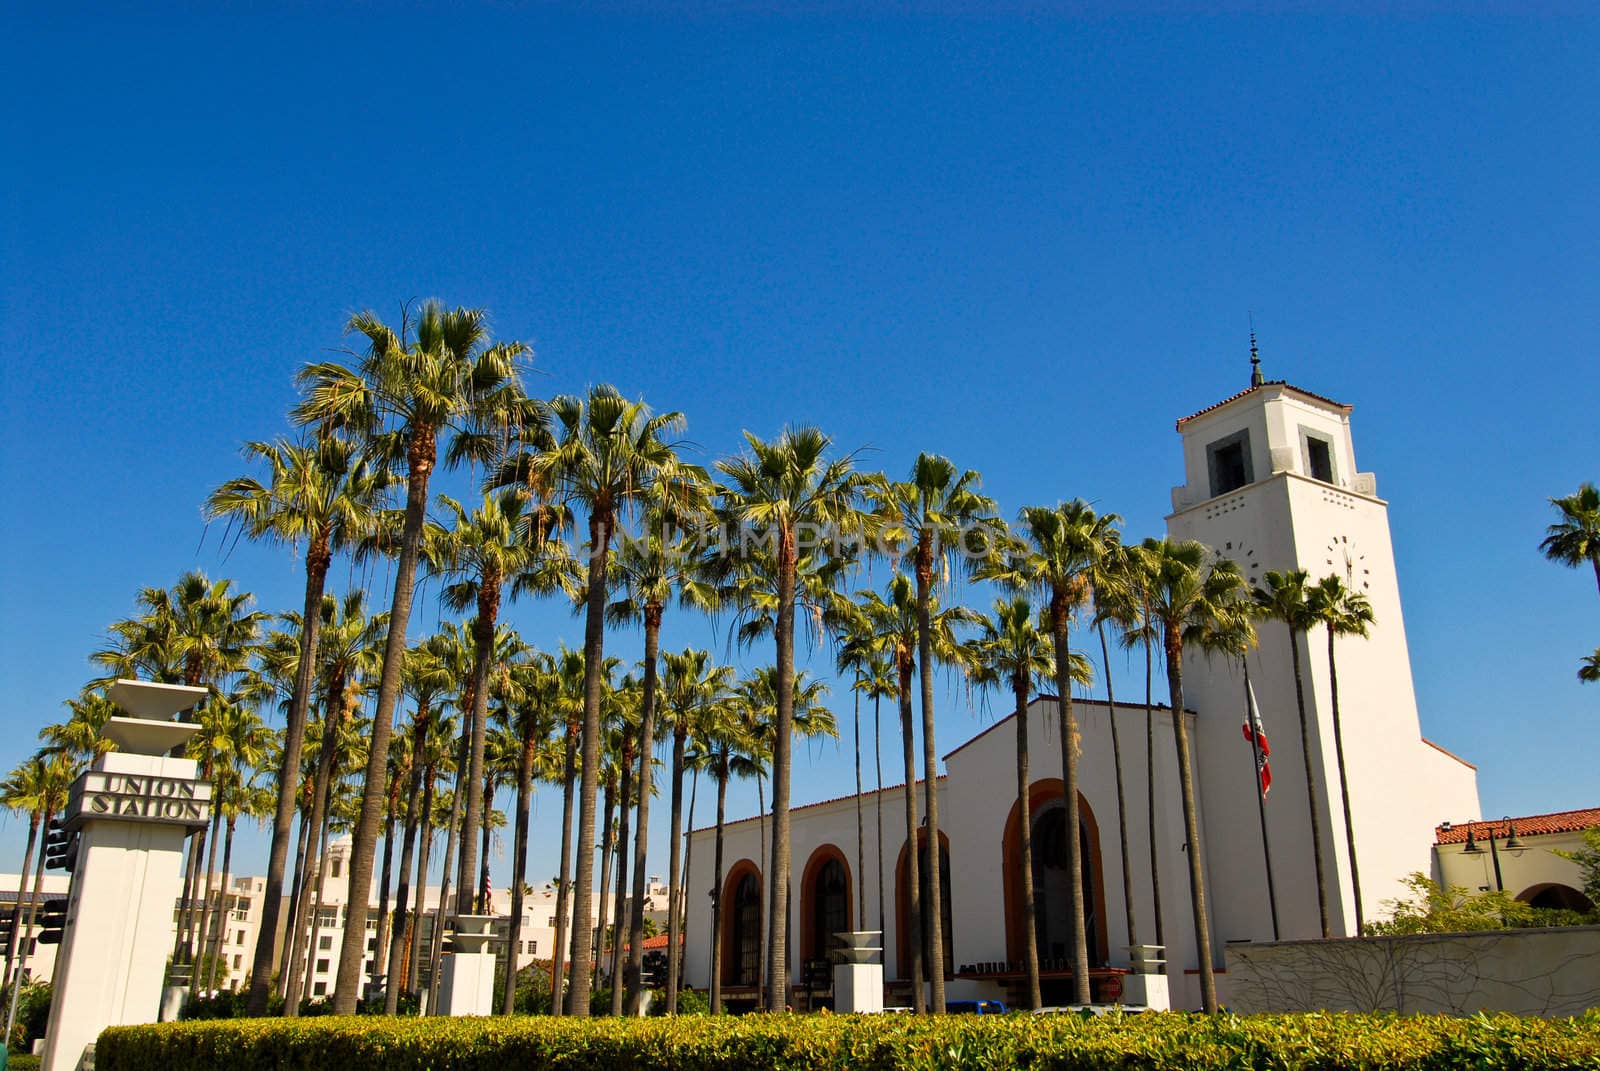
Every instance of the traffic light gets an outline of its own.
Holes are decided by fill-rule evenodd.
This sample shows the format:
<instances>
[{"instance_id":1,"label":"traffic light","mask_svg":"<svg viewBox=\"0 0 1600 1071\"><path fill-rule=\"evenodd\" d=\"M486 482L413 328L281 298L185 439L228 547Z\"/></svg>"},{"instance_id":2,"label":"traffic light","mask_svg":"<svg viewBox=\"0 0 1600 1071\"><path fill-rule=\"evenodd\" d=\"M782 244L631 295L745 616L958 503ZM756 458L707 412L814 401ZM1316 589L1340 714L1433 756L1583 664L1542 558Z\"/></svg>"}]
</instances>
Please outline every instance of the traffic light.
<instances>
[{"instance_id":1,"label":"traffic light","mask_svg":"<svg viewBox=\"0 0 1600 1071\"><path fill-rule=\"evenodd\" d=\"M42 928L36 940L42 944L59 944L62 939L67 919L68 900L63 897L44 901L38 924Z\"/></svg>"},{"instance_id":2,"label":"traffic light","mask_svg":"<svg viewBox=\"0 0 1600 1071\"><path fill-rule=\"evenodd\" d=\"M9 949L15 932L17 915L20 909L20 905L14 907L0 908L0 950Z\"/></svg>"},{"instance_id":3,"label":"traffic light","mask_svg":"<svg viewBox=\"0 0 1600 1071\"><path fill-rule=\"evenodd\" d=\"M50 821L44 848L44 865L46 869L64 870L70 873L75 870L78 855L79 835L76 831L70 832L63 828L59 819Z\"/></svg>"}]
</instances>

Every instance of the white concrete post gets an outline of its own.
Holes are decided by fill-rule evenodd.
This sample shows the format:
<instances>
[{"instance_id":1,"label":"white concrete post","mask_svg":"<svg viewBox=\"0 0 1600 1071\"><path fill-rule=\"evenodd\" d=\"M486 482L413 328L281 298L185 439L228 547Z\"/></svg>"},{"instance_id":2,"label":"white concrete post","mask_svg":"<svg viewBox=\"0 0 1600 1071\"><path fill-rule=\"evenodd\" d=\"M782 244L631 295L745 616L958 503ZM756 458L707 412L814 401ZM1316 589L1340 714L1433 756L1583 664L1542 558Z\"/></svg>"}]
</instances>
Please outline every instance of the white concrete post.
<instances>
[{"instance_id":1,"label":"white concrete post","mask_svg":"<svg viewBox=\"0 0 1600 1071\"><path fill-rule=\"evenodd\" d=\"M488 946L497 939L492 933L495 916L462 915L455 918L455 929L451 939L454 951L442 957L438 995L438 1006L441 1014L451 1016L488 1015L494 1014L496 955Z\"/></svg>"},{"instance_id":2,"label":"white concrete post","mask_svg":"<svg viewBox=\"0 0 1600 1071\"><path fill-rule=\"evenodd\" d=\"M844 942L844 947L834 950L834 1010L841 1013L879 1013L883 1011L883 988L882 935L880 931L839 932L833 936Z\"/></svg>"},{"instance_id":3,"label":"white concrete post","mask_svg":"<svg viewBox=\"0 0 1600 1071\"><path fill-rule=\"evenodd\" d=\"M42 1060L43 1071L77 1071L92 1060L92 1048L100 1032L108 1026L158 1021L174 911L181 892L184 839L191 830L204 827L210 815L211 785L197 780L194 760L166 757L200 727L170 721L171 715L194 706L206 693L205 689L118 680L109 697L132 717L112 717L102 733L120 748L97 758L73 786L63 825L81 836L55 974L53 998Z\"/></svg>"}]
</instances>

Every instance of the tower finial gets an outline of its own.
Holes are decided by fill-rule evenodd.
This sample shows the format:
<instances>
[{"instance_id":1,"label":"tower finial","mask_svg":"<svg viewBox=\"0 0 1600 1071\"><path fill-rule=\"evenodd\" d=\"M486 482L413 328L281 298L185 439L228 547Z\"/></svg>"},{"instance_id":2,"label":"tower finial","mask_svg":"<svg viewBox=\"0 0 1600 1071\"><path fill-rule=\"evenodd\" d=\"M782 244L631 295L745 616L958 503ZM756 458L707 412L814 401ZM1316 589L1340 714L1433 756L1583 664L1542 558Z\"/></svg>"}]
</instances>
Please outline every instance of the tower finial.
<instances>
[{"instance_id":1,"label":"tower finial","mask_svg":"<svg viewBox=\"0 0 1600 1071\"><path fill-rule=\"evenodd\" d=\"M1264 377L1261 370L1256 336L1253 327L1253 314L1251 318L1250 341L1251 379L1251 388L1258 387L1264 384Z\"/></svg>"}]
</instances>

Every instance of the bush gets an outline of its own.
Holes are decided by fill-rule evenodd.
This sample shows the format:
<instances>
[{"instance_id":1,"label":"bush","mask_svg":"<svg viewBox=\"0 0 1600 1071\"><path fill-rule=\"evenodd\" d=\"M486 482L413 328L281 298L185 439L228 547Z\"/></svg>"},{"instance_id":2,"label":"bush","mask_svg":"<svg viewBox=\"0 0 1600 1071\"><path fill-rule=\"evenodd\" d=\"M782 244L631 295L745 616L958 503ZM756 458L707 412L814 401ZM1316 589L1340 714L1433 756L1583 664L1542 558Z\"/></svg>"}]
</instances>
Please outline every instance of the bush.
<instances>
[{"instance_id":1,"label":"bush","mask_svg":"<svg viewBox=\"0 0 1600 1071\"><path fill-rule=\"evenodd\" d=\"M710 1011L709 999L706 994L690 989L686 989L679 992L677 1014L682 1015L708 1015ZM649 1011L649 1016L665 1016L667 1005L665 990L655 992Z\"/></svg>"},{"instance_id":2,"label":"bush","mask_svg":"<svg viewBox=\"0 0 1600 1071\"><path fill-rule=\"evenodd\" d=\"M52 996L51 984L46 981L30 981L23 984L20 990L15 1024L7 1045L8 1053L26 1055L30 1053L33 1041L43 1037L47 1028ZM6 1010L0 1006L0 1015Z\"/></svg>"},{"instance_id":3,"label":"bush","mask_svg":"<svg viewBox=\"0 0 1600 1071\"><path fill-rule=\"evenodd\" d=\"M25 1055L10 1055L7 1064L8 1071L39 1071L41 1063L41 1057L29 1054Z\"/></svg>"},{"instance_id":4,"label":"bush","mask_svg":"<svg viewBox=\"0 0 1600 1071\"><path fill-rule=\"evenodd\" d=\"M101 1034L96 1053L97 1071L307 1071L329 1067L355 1071L721 1071L748 1068L788 1071L871 1071L1030 1067L1046 1071L1214 1071L1332 1071L1344 1068L1425 1071L1600 1068L1600 1013L1566 1020L1331 1015L1235 1017L1168 1014L1099 1017L1010 1015L933 1017L836 1015L590 1019L550 1018L241 1020L114 1027Z\"/></svg>"}]
</instances>

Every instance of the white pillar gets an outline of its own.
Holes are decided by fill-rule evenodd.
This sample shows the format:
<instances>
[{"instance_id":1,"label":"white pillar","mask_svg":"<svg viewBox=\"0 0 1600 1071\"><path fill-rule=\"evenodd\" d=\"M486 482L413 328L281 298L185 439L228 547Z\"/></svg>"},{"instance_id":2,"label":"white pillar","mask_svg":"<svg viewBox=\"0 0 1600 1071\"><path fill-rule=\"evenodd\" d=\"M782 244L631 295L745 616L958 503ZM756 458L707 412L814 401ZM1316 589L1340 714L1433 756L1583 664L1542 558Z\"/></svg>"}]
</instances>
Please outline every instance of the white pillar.
<instances>
[{"instance_id":1,"label":"white pillar","mask_svg":"<svg viewBox=\"0 0 1600 1071\"><path fill-rule=\"evenodd\" d=\"M879 1013L883 1011L883 990L882 935L880 931L837 932L834 937L842 941L845 947L834 950L834 1011L842 1013Z\"/></svg>"},{"instance_id":2,"label":"white pillar","mask_svg":"<svg viewBox=\"0 0 1600 1071\"><path fill-rule=\"evenodd\" d=\"M123 749L99 756L74 785L63 823L80 836L64 931L56 962L53 997L42 1062L43 1071L78 1071L101 1031L108 1026L155 1022L159 1014L175 906L181 894L183 841L191 830L204 827L210 810L210 785L197 780L195 761L165 756L198 729L198 725L169 722L172 713L195 705L205 690L119 681L110 698L136 718L111 718L103 734Z\"/></svg>"},{"instance_id":3,"label":"white pillar","mask_svg":"<svg viewBox=\"0 0 1600 1071\"><path fill-rule=\"evenodd\" d=\"M454 950L442 957L438 990L438 1009L441 1014L451 1016L494 1015L496 955L487 946L496 940L492 932L495 916L462 916L455 918L455 930L450 939Z\"/></svg>"}]
</instances>

